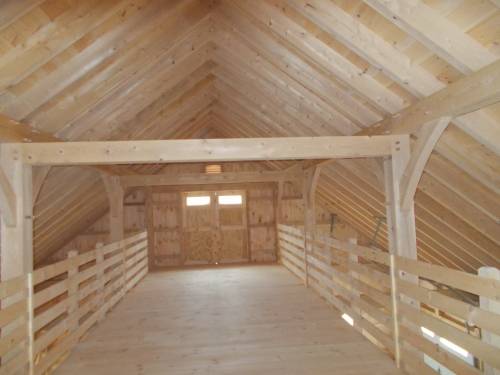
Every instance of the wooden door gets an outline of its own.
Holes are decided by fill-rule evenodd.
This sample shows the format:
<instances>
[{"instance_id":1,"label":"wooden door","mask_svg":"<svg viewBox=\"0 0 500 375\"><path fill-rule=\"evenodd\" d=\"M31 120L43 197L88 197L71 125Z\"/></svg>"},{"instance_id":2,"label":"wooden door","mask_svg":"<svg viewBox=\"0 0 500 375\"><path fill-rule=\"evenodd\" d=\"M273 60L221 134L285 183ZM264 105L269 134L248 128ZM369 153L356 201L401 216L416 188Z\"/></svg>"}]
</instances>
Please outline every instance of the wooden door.
<instances>
[{"instance_id":1,"label":"wooden door","mask_svg":"<svg viewBox=\"0 0 500 375\"><path fill-rule=\"evenodd\" d=\"M215 204L217 231L217 241L214 247L214 258L217 263L225 263L244 262L250 260L248 241L247 208L246 210L246 195L244 191L219 191L215 193L216 199L214 203Z\"/></svg>"},{"instance_id":2,"label":"wooden door","mask_svg":"<svg viewBox=\"0 0 500 375\"><path fill-rule=\"evenodd\" d=\"M215 264L248 261L249 257L248 246L248 238L246 204L246 199L244 191L199 191L183 193L183 242L184 264L188 265L199 264Z\"/></svg>"},{"instance_id":3,"label":"wooden door","mask_svg":"<svg viewBox=\"0 0 500 375\"><path fill-rule=\"evenodd\" d=\"M152 266L160 267L179 266L183 264L182 240L181 215L181 196L179 192L175 192L164 191L160 188L147 190L147 205L146 212L149 240L152 247L151 258Z\"/></svg>"},{"instance_id":4,"label":"wooden door","mask_svg":"<svg viewBox=\"0 0 500 375\"><path fill-rule=\"evenodd\" d=\"M214 263L213 248L216 238L215 239L216 224L214 220L215 213L214 208L214 197L212 193L200 191L201 192L191 192L183 193L183 242L184 264L209 264Z\"/></svg>"}]
</instances>

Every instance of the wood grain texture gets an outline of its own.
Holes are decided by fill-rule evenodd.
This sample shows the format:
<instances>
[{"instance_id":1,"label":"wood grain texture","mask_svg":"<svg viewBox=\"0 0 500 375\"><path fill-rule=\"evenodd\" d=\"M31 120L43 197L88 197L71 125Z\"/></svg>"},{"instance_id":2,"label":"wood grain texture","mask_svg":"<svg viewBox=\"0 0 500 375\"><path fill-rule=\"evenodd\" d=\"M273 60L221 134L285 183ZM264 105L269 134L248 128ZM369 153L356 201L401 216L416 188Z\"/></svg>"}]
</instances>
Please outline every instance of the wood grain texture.
<instances>
[{"instance_id":1,"label":"wood grain texture","mask_svg":"<svg viewBox=\"0 0 500 375\"><path fill-rule=\"evenodd\" d=\"M124 375L185 374L201 373L206 374L285 374L398 374L391 360L343 321L338 311L332 309L311 291L307 289L282 266L248 266L195 270L187 270L152 273L125 298L101 325L82 342L64 364L56 371L56 375L104 374L119 373Z\"/></svg>"}]
</instances>

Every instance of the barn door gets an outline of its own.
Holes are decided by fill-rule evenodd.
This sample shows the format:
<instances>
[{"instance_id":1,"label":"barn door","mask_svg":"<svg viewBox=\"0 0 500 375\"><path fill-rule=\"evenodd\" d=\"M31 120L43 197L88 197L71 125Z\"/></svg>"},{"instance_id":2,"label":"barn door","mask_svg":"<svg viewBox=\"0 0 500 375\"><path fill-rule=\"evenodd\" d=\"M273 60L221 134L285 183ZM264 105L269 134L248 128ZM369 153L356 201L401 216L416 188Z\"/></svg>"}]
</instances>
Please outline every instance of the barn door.
<instances>
[{"instance_id":1,"label":"barn door","mask_svg":"<svg viewBox=\"0 0 500 375\"><path fill-rule=\"evenodd\" d=\"M248 247L246 211L246 200L244 191L222 191L216 192L201 191L183 193L183 238L184 264L215 264L247 261L249 258Z\"/></svg>"},{"instance_id":2,"label":"barn door","mask_svg":"<svg viewBox=\"0 0 500 375\"><path fill-rule=\"evenodd\" d=\"M213 249L217 241L216 236L216 224L214 220L215 214L214 207L214 197L212 193L208 192L189 192L183 194L183 242L184 264L209 264L214 263Z\"/></svg>"},{"instance_id":3,"label":"barn door","mask_svg":"<svg viewBox=\"0 0 500 375\"><path fill-rule=\"evenodd\" d=\"M215 193L216 201L214 202L215 206L216 215L215 219L217 224L217 242L214 247L215 252L214 257L216 262L221 263L242 262L250 260L249 254L247 222L246 195L244 191L220 191Z\"/></svg>"}]
</instances>

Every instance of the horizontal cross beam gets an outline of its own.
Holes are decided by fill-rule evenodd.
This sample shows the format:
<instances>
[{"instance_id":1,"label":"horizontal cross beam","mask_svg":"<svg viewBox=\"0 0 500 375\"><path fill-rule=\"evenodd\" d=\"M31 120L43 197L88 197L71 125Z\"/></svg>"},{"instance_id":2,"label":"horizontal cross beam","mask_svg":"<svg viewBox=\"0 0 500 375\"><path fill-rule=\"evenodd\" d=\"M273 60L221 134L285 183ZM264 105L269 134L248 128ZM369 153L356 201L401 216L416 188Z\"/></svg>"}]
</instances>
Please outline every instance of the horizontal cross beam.
<instances>
[{"instance_id":1,"label":"horizontal cross beam","mask_svg":"<svg viewBox=\"0 0 500 375\"><path fill-rule=\"evenodd\" d=\"M294 180L301 178L303 174L295 173L290 173L270 171L256 171L254 172L226 172L215 174L198 173L178 174L135 175L121 176L120 181L123 187L158 186L204 185L209 184L232 183L247 183L270 182Z\"/></svg>"},{"instance_id":2,"label":"horizontal cross beam","mask_svg":"<svg viewBox=\"0 0 500 375\"><path fill-rule=\"evenodd\" d=\"M5 145L14 158L20 159L25 163L35 165L89 165L112 164L171 163L217 161L250 161L283 160L318 159L376 157L391 156L393 151L407 135L385 135L383 136L338 136L316 137L255 138L217 139L167 140L151 140L45 143L18 143Z\"/></svg>"}]
</instances>

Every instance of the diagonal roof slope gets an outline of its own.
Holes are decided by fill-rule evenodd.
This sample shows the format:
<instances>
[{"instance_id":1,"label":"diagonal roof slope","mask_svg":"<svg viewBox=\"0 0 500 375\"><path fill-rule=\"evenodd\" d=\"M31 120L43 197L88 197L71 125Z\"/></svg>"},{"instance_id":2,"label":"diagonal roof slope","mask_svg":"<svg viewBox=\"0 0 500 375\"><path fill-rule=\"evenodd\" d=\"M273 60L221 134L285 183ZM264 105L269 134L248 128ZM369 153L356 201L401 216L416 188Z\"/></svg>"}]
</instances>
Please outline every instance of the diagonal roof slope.
<instances>
[{"instance_id":1,"label":"diagonal roof slope","mask_svg":"<svg viewBox=\"0 0 500 375\"><path fill-rule=\"evenodd\" d=\"M500 10L491 2L340 0L133 0L30 0L18 2L7 1L0 6L0 113L0 136L3 141L49 137L65 140L196 138L207 136L248 137L354 134L373 130L373 125L466 76L498 60ZM500 105L495 105L454 119L437 144L419 184L416 199L417 231L419 256L426 261L471 271L482 265L500 266ZM40 262L99 218L107 209L107 198L99 176L102 170L70 168L36 169L34 186L42 186L35 204L35 259ZM380 216L386 214L379 164L372 161L340 161L325 168L317 191L321 202L370 237ZM158 165L113 167L103 173L156 173ZM379 245L387 247L387 228L383 228ZM287 163L268 163L271 168L286 168ZM30 127L16 126L9 118Z\"/></svg>"}]
</instances>

